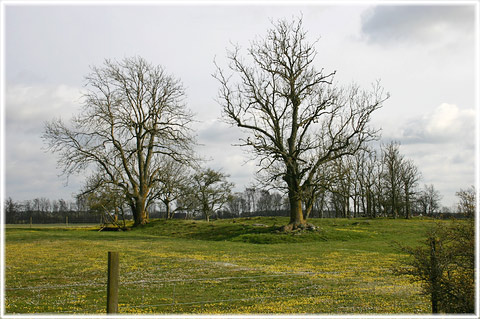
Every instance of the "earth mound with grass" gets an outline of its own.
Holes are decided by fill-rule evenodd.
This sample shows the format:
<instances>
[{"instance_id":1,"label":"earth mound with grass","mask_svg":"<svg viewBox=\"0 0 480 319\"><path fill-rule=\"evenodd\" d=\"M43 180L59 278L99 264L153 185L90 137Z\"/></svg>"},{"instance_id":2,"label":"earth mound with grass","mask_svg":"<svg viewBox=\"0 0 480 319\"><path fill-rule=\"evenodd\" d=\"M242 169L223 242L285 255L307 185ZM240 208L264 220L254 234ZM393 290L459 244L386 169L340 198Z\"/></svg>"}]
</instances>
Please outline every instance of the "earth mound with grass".
<instances>
[{"instance_id":1,"label":"earth mound with grass","mask_svg":"<svg viewBox=\"0 0 480 319\"><path fill-rule=\"evenodd\" d=\"M338 240L349 240L357 238L362 238L369 235L358 230L359 228L368 226L368 223L356 223L347 221L345 225L347 228L338 229L337 225L333 224L324 223L320 226L310 222L304 229L297 229L293 231L285 231L285 226L288 222L288 218L284 217L249 217L244 218L217 220L213 220L209 222L197 220L153 220L148 224L133 230L135 231L148 233L149 235L185 238L203 240L224 241L241 242L259 244L295 243L304 242Z\"/></svg>"}]
</instances>

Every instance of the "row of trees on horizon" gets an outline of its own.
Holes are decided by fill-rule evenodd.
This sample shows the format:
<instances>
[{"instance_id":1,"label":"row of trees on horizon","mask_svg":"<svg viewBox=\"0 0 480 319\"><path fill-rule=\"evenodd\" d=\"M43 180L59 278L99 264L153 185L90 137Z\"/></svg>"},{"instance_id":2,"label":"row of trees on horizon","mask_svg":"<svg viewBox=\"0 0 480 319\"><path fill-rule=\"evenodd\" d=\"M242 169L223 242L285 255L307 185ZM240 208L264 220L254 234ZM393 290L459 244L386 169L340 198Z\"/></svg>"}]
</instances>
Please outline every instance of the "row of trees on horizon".
<instances>
[{"instance_id":1,"label":"row of trees on horizon","mask_svg":"<svg viewBox=\"0 0 480 319\"><path fill-rule=\"evenodd\" d=\"M400 153L400 143L392 142L382 146L379 152L372 148L330 163L327 167L323 167L324 181L316 197L311 200L311 207L304 207L305 218L311 217L322 218L388 217L395 218L409 218L413 216L449 216L454 213L458 216L473 217L475 213L475 188L461 189L456 193L459 201L456 207L441 206L441 196L432 184L420 187L421 173L411 160ZM157 195L148 208L149 218L202 218L206 220L212 218L231 218L255 216L289 216L289 199L281 188L275 190L259 187L246 187L243 192L231 192L235 185L228 181L228 175L208 168L199 168L193 171L174 161L165 161L166 168L162 171L163 181ZM37 222L64 222L67 216L71 222L99 222L99 216L107 220L131 219L132 214L121 194L117 194L110 189L100 191L97 187L96 192L80 192L73 202L62 199L50 201L46 198L37 198L17 203L9 197L5 203L6 223L26 223L32 215Z\"/></svg>"}]
</instances>

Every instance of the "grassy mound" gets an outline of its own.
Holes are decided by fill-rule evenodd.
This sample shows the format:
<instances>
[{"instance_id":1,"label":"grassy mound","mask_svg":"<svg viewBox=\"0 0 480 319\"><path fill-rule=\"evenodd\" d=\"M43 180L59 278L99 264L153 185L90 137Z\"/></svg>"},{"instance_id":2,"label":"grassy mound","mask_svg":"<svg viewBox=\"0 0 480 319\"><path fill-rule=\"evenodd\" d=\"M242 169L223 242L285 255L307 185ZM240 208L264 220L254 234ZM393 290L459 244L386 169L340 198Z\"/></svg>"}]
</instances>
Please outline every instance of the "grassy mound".
<instances>
[{"instance_id":1,"label":"grassy mound","mask_svg":"<svg viewBox=\"0 0 480 319\"><path fill-rule=\"evenodd\" d=\"M300 231L288 233L281 231L281 226L288 223L288 218L284 217L254 217L252 218L244 218L207 221L179 220L153 220L148 224L142 227L136 229L136 231L155 236L176 237L202 240L243 242L257 244L297 243L301 242L324 241L346 241L371 237L372 234L367 230L370 228L370 222L365 220L360 221L356 220L345 220L340 223L330 222L326 220L315 220L312 223L319 228L314 231Z\"/></svg>"}]
</instances>

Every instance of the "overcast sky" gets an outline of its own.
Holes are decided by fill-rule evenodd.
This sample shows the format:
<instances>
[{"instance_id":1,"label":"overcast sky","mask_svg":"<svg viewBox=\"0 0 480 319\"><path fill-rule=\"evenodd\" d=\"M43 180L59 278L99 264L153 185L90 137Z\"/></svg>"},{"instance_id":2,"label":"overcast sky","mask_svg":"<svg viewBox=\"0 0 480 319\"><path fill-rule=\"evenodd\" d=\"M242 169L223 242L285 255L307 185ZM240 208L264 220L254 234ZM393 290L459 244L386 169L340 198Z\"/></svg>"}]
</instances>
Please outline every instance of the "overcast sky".
<instances>
[{"instance_id":1,"label":"overcast sky","mask_svg":"<svg viewBox=\"0 0 480 319\"><path fill-rule=\"evenodd\" d=\"M254 180L255 162L244 163L247 157L246 151L231 145L237 142L239 131L221 121L220 107L215 101L219 85L213 77L215 56L220 65L224 62L226 49L236 42L244 48L258 36L263 36L273 20L301 15L311 41L318 39L316 66L327 71L337 71L336 79L339 84L349 84L354 81L367 89L377 78L391 95L385 106L374 115L373 126L383 129L382 141L396 140L402 144L400 152L415 162L422 174L421 184L433 184L443 195L443 205L450 206L456 202L455 192L475 183L475 125L478 115L476 97L478 82L475 50L478 33L475 14L477 1L465 5L407 5L376 5L372 2L334 6L330 3L282 4L178 5L155 3L147 5L42 5L2 3L4 11L3 30L4 77L3 118L5 196L18 201L38 197L70 199L83 183L83 176L71 176L66 187L66 178L59 176L55 155L46 152L41 137L45 122L60 116L65 120L79 110L84 81L90 66L100 66L105 59L118 59L138 55L155 64L162 65L170 73L181 79L187 89L189 107L196 115L198 140L202 145L197 152L211 160L207 165L230 175L239 192Z\"/></svg>"}]
</instances>

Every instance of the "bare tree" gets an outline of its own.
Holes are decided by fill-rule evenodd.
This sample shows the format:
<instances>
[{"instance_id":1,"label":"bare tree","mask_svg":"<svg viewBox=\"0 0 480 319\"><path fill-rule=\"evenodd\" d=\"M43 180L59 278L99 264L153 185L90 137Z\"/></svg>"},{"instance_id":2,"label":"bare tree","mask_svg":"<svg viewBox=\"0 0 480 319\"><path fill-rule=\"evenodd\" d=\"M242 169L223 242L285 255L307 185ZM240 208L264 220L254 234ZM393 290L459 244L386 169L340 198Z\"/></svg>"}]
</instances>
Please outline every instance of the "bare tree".
<instances>
[{"instance_id":1,"label":"bare tree","mask_svg":"<svg viewBox=\"0 0 480 319\"><path fill-rule=\"evenodd\" d=\"M239 216L243 212L246 205L246 201L243 197L243 193L236 193L232 194L227 204L229 210L231 214L235 216Z\"/></svg>"},{"instance_id":2,"label":"bare tree","mask_svg":"<svg viewBox=\"0 0 480 319\"><path fill-rule=\"evenodd\" d=\"M334 203L335 209L337 212L337 216L340 216L344 218L348 218L352 217L350 209L350 201L353 192L352 187L354 183L354 174L352 165L352 161L346 157L338 158L331 162L333 169L333 175L330 176L335 176L335 180L329 190L333 193L332 200Z\"/></svg>"},{"instance_id":3,"label":"bare tree","mask_svg":"<svg viewBox=\"0 0 480 319\"><path fill-rule=\"evenodd\" d=\"M196 208L202 212L207 222L209 221L211 216L217 211L218 211L231 200L231 191L234 185L226 180L228 176L218 171L209 168L205 169L200 169L193 175L189 193L191 197L191 201L195 203Z\"/></svg>"},{"instance_id":4,"label":"bare tree","mask_svg":"<svg viewBox=\"0 0 480 319\"><path fill-rule=\"evenodd\" d=\"M384 146L382 157L382 162L384 167L383 172L383 183L385 191L386 191L389 203L389 207L391 211L391 215L397 219L399 212L401 200L401 171L402 167L403 157L400 153L399 148L399 143L392 142Z\"/></svg>"},{"instance_id":5,"label":"bare tree","mask_svg":"<svg viewBox=\"0 0 480 319\"><path fill-rule=\"evenodd\" d=\"M424 185L424 189L422 190L418 199L419 204L424 214L432 217L434 213L437 212L440 207L440 203L441 197L440 193L435 189L433 184L429 185Z\"/></svg>"},{"instance_id":6,"label":"bare tree","mask_svg":"<svg viewBox=\"0 0 480 319\"><path fill-rule=\"evenodd\" d=\"M348 154L354 154L367 141L375 137L376 132L368 127L371 114L382 105L386 98L381 87L377 83L371 92L362 91L355 85L346 89L337 88L332 85L335 72L327 73L314 67L314 61L317 55L315 44L307 41L301 18L292 22L278 20L267 33L266 38L253 41L247 52L253 66L241 56L240 48L236 47L228 53L229 65L232 75L228 74L218 66L215 78L220 82L219 102L228 121L250 133L241 145L251 148L261 165L261 173L265 173L265 183L273 183L280 181L285 182L290 204L290 221L285 230L306 226L302 208L305 191L313 183L316 172L324 163Z\"/></svg>"},{"instance_id":7,"label":"bare tree","mask_svg":"<svg viewBox=\"0 0 480 319\"><path fill-rule=\"evenodd\" d=\"M458 212L463 213L470 218L472 218L475 216L476 204L476 191L474 186L472 185L471 187L465 190L464 189L460 189L460 191L456 192L456 196L459 197L460 201L458 205Z\"/></svg>"},{"instance_id":8,"label":"bare tree","mask_svg":"<svg viewBox=\"0 0 480 319\"><path fill-rule=\"evenodd\" d=\"M176 211L182 209L182 208L177 202L175 207L171 207L183 194L187 188L189 175L188 176L189 167L183 163L176 160L170 157L164 157L159 170L157 183L155 185L152 189L152 193L151 200L159 199L165 206L166 212L166 219L172 219Z\"/></svg>"},{"instance_id":9,"label":"bare tree","mask_svg":"<svg viewBox=\"0 0 480 319\"><path fill-rule=\"evenodd\" d=\"M381 162L378 158L377 152L371 149L362 152L356 157L358 170L357 170L356 174L360 188L362 209L365 215L373 218L377 217L377 210L379 194L376 193L375 185L380 174Z\"/></svg>"},{"instance_id":10,"label":"bare tree","mask_svg":"<svg viewBox=\"0 0 480 319\"><path fill-rule=\"evenodd\" d=\"M102 68L92 67L92 73L85 78L89 91L85 95L83 111L71 120L70 127L59 118L47 123L43 137L51 150L59 155L58 163L63 169L63 173L68 175L82 171L93 165L102 172L103 181L121 189L133 213L135 225L147 223L146 208L151 196L151 191L158 179L161 167L159 161L162 156L169 156L178 161L184 162L192 159L191 150L193 139L188 125L192 120L192 116L184 104L184 89L180 81L167 74L162 67L149 64L143 58L136 57L124 59L120 62L106 60Z\"/></svg>"},{"instance_id":11,"label":"bare tree","mask_svg":"<svg viewBox=\"0 0 480 319\"><path fill-rule=\"evenodd\" d=\"M416 187L419 180L421 176L420 173L415 165L412 160L406 160L402 163L401 170L401 181L403 189L404 196L405 210L405 218L408 219L411 215L412 197L416 195Z\"/></svg>"},{"instance_id":12,"label":"bare tree","mask_svg":"<svg viewBox=\"0 0 480 319\"><path fill-rule=\"evenodd\" d=\"M245 195L249 212L253 212L257 211L257 189L254 187L246 187L245 191Z\"/></svg>"},{"instance_id":13,"label":"bare tree","mask_svg":"<svg viewBox=\"0 0 480 319\"><path fill-rule=\"evenodd\" d=\"M121 229L126 229L125 213L124 208L126 204L126 199L121 188L115 186L110 183L104 182L104 178L100 172L87 178L85 185L81 193L77 195L77 200L84 202L91 212L100 215L105 224L111 223ZM123 226L119 224L119 216L122 221Z\"/></svg>"},{"instance_id":14,"label":"bare tree","mask_svg":"<svg viewBox=\"0 0 480 319\"><path fill-rule=\"evenodd\" d=\"M309 185L305 187L304 194L304 206L305 208L304 217L306 221L310 216L314 207L315 206L319 206L320 202L322 207L325 200L325 193L327 190L332 191L335 189L335 186L338 182L340 177L336 169L335 160L334 161L328 162L321 166L316 172L312 181ZM322 199L319 201L320 197Z\"/></svg>"}]
</instances>

